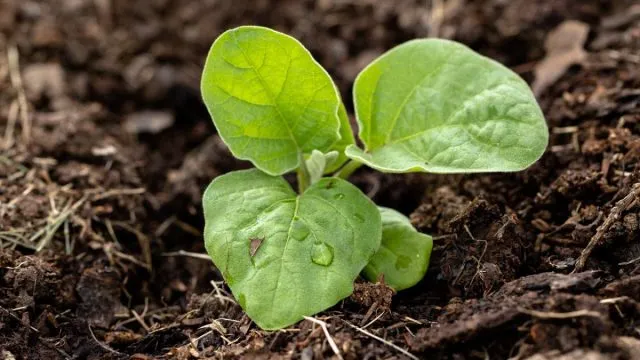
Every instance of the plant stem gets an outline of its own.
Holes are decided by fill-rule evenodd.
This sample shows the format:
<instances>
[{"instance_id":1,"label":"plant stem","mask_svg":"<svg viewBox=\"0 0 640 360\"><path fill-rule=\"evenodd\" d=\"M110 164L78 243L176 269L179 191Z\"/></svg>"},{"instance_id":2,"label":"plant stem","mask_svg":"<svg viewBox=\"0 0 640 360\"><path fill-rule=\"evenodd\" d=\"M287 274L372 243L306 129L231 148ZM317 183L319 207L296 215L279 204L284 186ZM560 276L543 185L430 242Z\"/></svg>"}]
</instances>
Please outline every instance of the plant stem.
<instances>
[{"instance_id":1,"label":"plant stem","mask_svg":"<svg viewBox=\"0 0 640 360\"><path fill-rule=\"evenodd\" d=\"M308 170L306 166L306 162L301 153L299 159L300 164L297 170L297 174L298 190L301 195L304 191L310 186L310 176Z\"/></svg>"},{"instance_id":2,"label":"plant stem","mask_svg":"<svg viewBox=\"0 0 640 360\"><path fill-rule=\"evenodd\" d=\"M363 164L354 160L349 160L339 171L334 174L334 177L338 177L346 180L350 175L362 166L363 166Z\"/></svg>"}]
</instances>

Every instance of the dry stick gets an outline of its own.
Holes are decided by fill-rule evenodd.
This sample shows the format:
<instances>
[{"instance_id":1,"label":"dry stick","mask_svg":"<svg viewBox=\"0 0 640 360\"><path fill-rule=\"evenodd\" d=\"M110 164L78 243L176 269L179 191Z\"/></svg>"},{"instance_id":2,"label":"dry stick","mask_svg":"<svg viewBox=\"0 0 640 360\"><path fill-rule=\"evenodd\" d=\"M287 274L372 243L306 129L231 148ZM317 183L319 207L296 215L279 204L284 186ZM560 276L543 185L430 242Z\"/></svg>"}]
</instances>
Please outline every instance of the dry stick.
<instances>
[{"instance_id":1,"label":"dry stick","mask_svg":"<svg viewBox=\"0 0 640 360\"><path fill-rule=\"evenodd\" d=\"M391 347L400 352L406 356L414 360L419 360L419 358L406 350L386 340L371 333L352 324L348 322L343 320L347 325L360 332L372 338L381 342L386 345Z\"/></svg>"},{"instance_id":2,"label":"dry stick","mask_svg":"<svg viewBox=\"0 0 640 360\"><path fill-rule=\"evenodd\" d=\"M105 344L99 341L94 334L92 329L90 325L88 323L88 329L93 340L102 348L107 351L118 355L123 355L123 354L119 352Z\"/></svg>"},{"instance_id":3,"label":"dry stick","mask_svg":"<svg viewBox=\"0 0 640 360\"><path fill-rule=\"evenodd\" d=\"M630 192L623 198L617 202L615 206L611 210L608 216L600 227L598 227L596 234L591 239L586 247L585 247L577 261L574 269L572 273L575 273L583 269L587 260L595 247L600 243L607 230L621 217L623 211L630 207L640 195L640 183L635 183L632 187Z\"/></svg>"},{"instance_id":4,"label":"dry stick","mask_svg":"<svg viewBox=\"0 0 640 360\"><path fill-rule=\"evenodd\" d=\"M146 192L146 188L124 188L122 189L114 189L106 191L102 193L98 194L91 199L94 201L101 200L107 198L115 196L126 195L138 195L142 194Z\"/></svg>"},{"instance_id":5,"label":"dry stick","mask_svg":"<svg viewBox=\"0 0 640 360\"><path fill-rule=\"evenodd\" d=\"M22 319L21 319L11 311L1 306L0 305L0 309L6 312L9 316L13 318L17 321L22 325L28 328L36 333L39 333L39 330L32 326L28 324L25 324Z\"/></svg>"},{"instance_id":6,"label":"dry stick","mask_svg":"<svg viewBox=\"0 0 640 360\"><path fill-rule=\"evenodd\" d=\"M598 312L586 310L580 310L568 312L561 313L555 312L546 312L526 309L522 308L518 308L518 311L525 314L538 318L545 319L567 319L579 317L589 317L602 318L602 315Z\"/></svg>"},{"instance_id":7,"label":"dry stick","mask_svg":"<svg viewBox=\"0 0 640 360\"><path fill-rule=\"evenodd\" d=\"M19 60L19 54L16 46L15 45L8 47L7 52L8 64L10 72L10 77L12 85L16 90L17 92L22 125L22 137L25 142L29 142L30 138L31 128L30 120L28 114L28 105L26 96L24 90L22 80L20 73Z\"/></svg>"},{"instance_id":8,"label":"dry stick","mask_svg":"<svg viewBox=\"0 0 640 360\"><path fill-rule=\"evenodd\" d=\"M619 266L623 266L630 265L636 262L638 262L640 261L640 257L637 257L637 258L627 261L618 263Z\"/></svg>"},{"instance_id":9,"label":"dry stick","mask_svg":"<svg viewBox=\"0 0 640 360\"><path fill-rule=\"evenodd\" d=\"M146 317L162 313L166 311L167 312L174 311L172 310L179 311L181 307L173 305L175 306L170 306L153 310L146 312L147 313L141 316ZM138 321L133 315L131 317L127 319L117 323L113 326L113 329L118 329L127 324Z\"/></svg>"},{"instance_id":10,"label":"dry stick","mask_svg":"<svg viewBox=\"0 0 640 360\"><path fill-rule=\"evenodd\" d=\"M206 254L202 253L190 252L182 250L178 250L180 251L163 253L162 252L161 256L166 257L175 257L179 256L190 257L203 260L210 261L211 261L211 257Z\"/></svg>"},{"instance_id":11,"label":"dry stick","mask_svg":"<svg viewBox=\"0 0 640 360\"><path fill-rule=\"evenodd\" d=\"M477 261L476 271L466 287L464 288L466 288L470 287L473 283L476 277L481 272L482 260L485 255L488 248L488 243L486 240L478 239L475 238L467 225L464 225L464 228L467 233L471 238L473 240L476 242L484 242L484 247L482 252L480 256L476 261Z\"/></svg>"},{"instance_id":12,"label":"dry stick","mask_svg":"<svg viewBox=\"0 0 640 360\"><path fill-rule=\"evenodd\" d=\"M136 310L131 310L131 312L134 317L137 321L144 329L147 333L150 332L150 328L149 327L145 322L142 316L135 311Z\"/></svg>"},{"instance_id":13,"label":"dry stick","mask_svg":"<svg viewBox=\"0 0 640 360\"><path fill-rule=\"evenodd\" d=\"M0 310L2 310L17 321L23 326L32 331L37 335L37 339L45 346L56 351L60 354L66 359L71 359L71 356L61 349L55 346L50 344L40 337L40 333L39 330L28 324L26 324L17 316L11 311L0 306Z\"/></svg>"},{"instance_id":14,"label":"dry stick","mask_svg":"<svg viewBox=\"0 0 640 360\"><path fill-rule=\"evenodd\" d=\"M382 317L385 313L385 311L384 311L381 313L375 318L368 323L363 326L362 329L365 329L370 326Z\"/></svg>"},{"instance_id":15,"label":"dry stick","mask_svg":"<svg viewBox=\"0 0 640 360\"><path fill-rule=\"evenodd\" d=\"M234 304L236 303L235 300L228 296L222 294L222 292L215 281L209 281L212 285L216 294L215 296L221 304L224 304L223 300ZM205 301L209 299L213 294L213 292L212 292L206 297Z\"/></svg>"},{"instance_id":16,"label":"dry stick","mask_svg":"<svg viewBox=\"0 0 640 360\"><path fill-rule=\"evenodd\" d=\"M5 129L3 148L8 149L13 145L14 141L14 136L13 136L19 112L19 105L17 101L11 103L9 108L7 125Z\"/></svg>"},{"instance_id":17,"label":"dry stick","mask_svg":"<svg viewBox=\"0 0 640 360\"><path fill-rule=\"evenodd\" d=\"M320 325L331 348L335 354L339 359L343 360L343 358L336 344L330 334L328 330L326 322L317 319L312 317L310 317L304 316L305 319L314 323Z\"/></svg>"},{"instance_id":18,"label":"dry stick","mask_svg":"<svg viewBox=\"0 0 640 360\"><path fill-rule=\"evenodd\" d=\"M618 297L610 298L600 300L600 303L603 304L614 304L621 301L631 300L631 298L627 296L622 296Z\"/></svg>"}]
</instances>

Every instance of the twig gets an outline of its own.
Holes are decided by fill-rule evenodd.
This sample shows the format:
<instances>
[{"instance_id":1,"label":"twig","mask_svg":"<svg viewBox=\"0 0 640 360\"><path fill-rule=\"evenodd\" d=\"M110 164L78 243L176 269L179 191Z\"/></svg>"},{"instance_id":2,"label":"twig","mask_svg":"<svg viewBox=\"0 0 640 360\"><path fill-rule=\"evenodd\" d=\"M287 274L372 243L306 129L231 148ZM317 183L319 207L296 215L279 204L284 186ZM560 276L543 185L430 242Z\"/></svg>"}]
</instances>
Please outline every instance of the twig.
<instances>
[{"instance_id":1,"label":"twig","mask_svg":"<svg viewBox=\"0 0 640 360\"><path fill-rule=\"evenodd\" d=\"M600 300L600 303L603 304L614 304L621 301L632 300L627 296L620 296L622 297L617 297L604 299Z\"/></svg>"},{"instance_id":2,"label":"twig","mask_svg":"<svg viewBox=\"0 0 640 360\"><path fill-rule=\"evenodd\" d=\"M173 305L175 306L170 306L153 310L147 311L148 312L142 314L141 316L142 318L147 317L165 312L178 311L179 311L181 307ZM124 325L138 321L138 319L133 316L132 317L117 323L114 325L113 329L118 329L124 326Z\"/></svg>"},{"instance_id":3,"label":"twig","mask_svg":"<svg viewBox=\"0 0 640 360\"><path fill-rule=\"evenodd\" d=\"M144 329L145 331L149 332L150 330L149 326L147 325L141 315L136 312L135 310L131 310L131 312L134 317L137 321Z\"/></svg>"},{"instance_id":4,"label":"twig","mask_svg":"<svg viewBox=\"0 0 640 360\"><path fill-rule=\"evenodd\" d=\"M87 324L90 334L93 339L100 347L109 352L119 355L123 355L123 354L119 352L105 344L99 341L96 337L90 325L88 324Z\"/></svg>"},{"instance_id":5,"label":"twig","mask_svg":"<svg viewBox=\"0 0 640 360\"><path fill-rule=\"evenodd\" d=\"M344 321L347 325L360 332L372 338L381 342L386 345L391 347L400 352L406 356L414 360L419 360L419 358L406 350L386 340L371 333L352 324L346 321Z\"/></svg>"},{"instance_id":6,"label":"twig","mask_svg":"<svg viewBox=\"0 0 640 360\"><path fill-rule=\"evenodd\" d=\"M146 192L146 188L126 188L124 189L113 189L100 194L98 194L94 197L91 199L94 201L100 200L111 197L115 196L124 195L138 195L142 194Z\"/></svg>"},{"instance_id":7,"label":"twig","mask_svg":"<svg viewBox=\"0 0 640 360\"><path fill-rule=\"evenodd\" d=\"M189 252L182 250L178 250L180 251L163 253L162 252L161 256L166 257L174 257L181 256L190 257L203 260L211 261L211 256L210 258L207 254L201 253Z\"/></svg>"},{"instance_id":8,"label":"twig","mask_svg":"<svg viewBox=\"0 0 640 360\"><path fill-rule=\"evenodd\" d=\"M370 326L382 317L385 313L384 311L381 313L376 317L368 323L363 326L362 328L365 329Z\"/></svg>"},{"instance_id":9,"label":"twig","mask_svg":"<svg viewBox=\"0 0 640 360\"><path fill-rule=\"evenodd\" d=\"M25 323L11 311L0 306L0 310L2 310L17 321L23 326L32 331L36 334L38 340L47 347L56 351L66 359L71 359L71 356L61 349L54 345L50 344L40 337L40 333L39 330L30 325ZM18 309L13 309L16 310Z\"/></svg>"},{"instance_id":10,"label":"twig","mask_svg":"<svg viewBox=\"0 0 640 360\"><path fill-rule=\"evenodd\" d=\"M619 266L623 266L630 265L639 261L640 261L640 257L637 257L637 258L627 261L618 263Z\"/></svg>"},{"instance_id":11,"label":"twig","mask_svg":"<svg viewBox=\"0 0 640 360\"><path fill-rule=\"evenodd\" d=\"M113 224L130 232L135 235L138 241L139 245L142 250L144 260L146 265L145 267L150 271L153 269L152 257L151 253L150 242L149 238L142 232L126 223L122 222L114 222Z\"/></svg>"},{"instance_id":12,"label":"twig","mask_svg":"<svg viewBox=\"0 0 640 360\"><path fill-rule=\"evenodd\" d=\"M473 283L477 275L478 276L481 272L482 260L485 255L488 248L488 242L485 240L480 239L476 239L471 232L468 226L464 224L464 228L467 233L470 237L470 238L476 242L482 242L484 243L484 247L482 252L480 256L476 261L477 261L476 271L466 287L464 288L466 288L470 287Z\"/></svg>"},{"instance_id":13,"label":"twig","mask_svg":"<svg viewBox=\"0 0 640 360\"><path fill-rule=\"evenodd\" d=\"M84 196L75 203L66 207L60 214L52 219L50 219L48 224L42 229L35 234L30 238L30 242L35 242L40 236L45 235L40 239L38 241L38 243L35 248L36 252L38 252L45 248L48 245L59 228L69 216L75 212L86 200L86 196Z\"/></svg>"},{"instance_id":14,"label":"twig","mask_svg":"<svg viewBox=\"0 0 640 360\"><path fill-rule=\"evenodd\" d=\"M210 283L211 283L213 287L216 294L215 296L219 301L222 304L224 304L223 300L228 302L235 303L236 303L235 300L228 296L223 295L222 292L216 282L212 280ZM208 296L206 300L208 300Z\"/></svg>"},{"instance_id":15,"label":"twig","mask_svg":"<svg viewBox=\"0 0 640 360\"><path fill-rule=\"evenodd\" d=\"M28 324L25 324L19 317L14 314L10 310L3 308L5 307L0 306L0 309L7 313L9 316L13 318L17 321L22 325L39 334L39 330L32 326Z\"/></svg>"},{"instance_id":16,"label":"twig","mask_svg":"<svg viewBox=\"0 0 640 360\"><path fill-rule=\"evenodd\" d=\"M7 52L8 64L10 72L10 77L12 85L17 92L17 99L21 116L20 116L22 124L22 136L24 141L28 143L30 139L31 127L28 111L28 105L26 96L24 90L22 80L20 73L19 60L19 55L16 45L8 46Z\"/></svg>"},{"instance_id":17,"label":"twig","mask_svg":"<svg viewBox=\"0 0 640 360\"><path fill-rule=\"evenodd\" d=\"M304 318L307 320L319 325L322 329L329 344L331 348L335 354L339 359L343 360L343 358L336 344L330 334L328 330L326 322L317 319L312 317L309 317L305 316Z\"/></svg>"},{"instance_id":18,"label":"twig","mask_svg":"<svg viewBox=\"0 0 640 360\"><path fill-rule=\"evenodd\" d=\"M524 308L518 308L518 311L525 314L538 318L545 319L567 319L579 317L589 317L602 318L602 315L598 312L586 310L580 310L568 312L561 313L555 312L546 312L526 309Z\"/></svg>"},{"instance_id":19,"label":"twig","mask_svg":"<svg viewBox=\"0 0 640 360\"><path fill-rule=\"evenodd\" d=\"M572 273L575 273L583 269L587 260L595 247L600 243L606 232L621 216L623 211L624 211L632 205L640 195L640 183L636 183L631 187L631 191L623 198L617 202L615 206L611 210L608 216L603 223L597 230L595 235L591 239L586 247L585 247L577 261L574 269Z\"/></svg>"},{"instance_id":20,"label":"twig","mask_svg":"<svg viewBox=\"0 0 640 360\"><path fill-rule=\"evenodd\" d=\"M13 101L9 107L7 125L5 129L3 148L8 149L13 145L14 141L14 135L15 127L17 120L19 112L19 105L17 101Z\"/></svg>"}]
</instances>

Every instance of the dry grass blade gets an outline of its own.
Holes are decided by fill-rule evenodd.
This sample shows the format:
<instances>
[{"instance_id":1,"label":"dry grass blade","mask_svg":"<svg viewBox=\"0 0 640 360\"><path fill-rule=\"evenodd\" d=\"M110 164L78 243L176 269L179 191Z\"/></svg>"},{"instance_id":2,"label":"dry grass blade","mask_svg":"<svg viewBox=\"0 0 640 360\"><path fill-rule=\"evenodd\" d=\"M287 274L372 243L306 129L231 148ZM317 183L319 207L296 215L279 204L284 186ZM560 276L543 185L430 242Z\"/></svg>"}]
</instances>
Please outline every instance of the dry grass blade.
<instances>
[{"instance_id":1,"label":"dry grass blade","mask_svg":"<svg viewBox=\"0 0 640 360\"><path fill-rule=\"evenodd\" d=\"M585 264L593 250L600 242L610 227L618 220L619 220L623 212L633 204L640 196L640 183L635 183L631 188L630 192L623 198L617 202L610 212L608 216L602 224L597 230L596 234L591 239L582 252L576 263L573 273L580 271L584 268Z\"/></svg>"},{"instance_id":2,"label":"dry grass blade","mask_svg":"<svg viewBox=\"0 0 640 360\"><path fill-rule=\"evenodd\" d=\"M163 253L162 252L161 256L166 257L175 257L179 256L190 257L203 260L210 261L211 261L211 259L207 254L201 253L190 252L182 250L178 250L180 251Z\"/></svg>"},{"instance_id":3,"label":"dry grass blade","mask_svg":"<svg viewBox=\"0 0 640 360\"><path fill-rule=\"evenodd\" d=\"M317 319L312 317L309 317L305 316L304 318L307 320L319 325L322 329L329 344L331 348L337 357L342 360L343 358L335 342L331 336L328 330L326 322Z\"/></svg>"},{"instance_id":4,"label":"dry grass blade","mask_svg":"<svg viewBox=\"0 0 640 360\"><path fill-rule=\"evenodd\" d=\"M138 195L142 194L146 192L146 188L126 188L122 189L112 189L96 195L92 199L93 201L102 200L111 197L123 195Z\"/></svg>"},{"instance_id":5,"label":"dry grass blade","mask_svg":"<svg viewBox=\"0 0 640 360\"><path fill-rule=\"evenodd\" d=\"M56 351L65 359L71 359L71 356L61 349L49 343L40 337L40 331L34 327L28 324L25 324L22 319L21 319L10 310L4 308L4 307L0 306L0 310L4 311L6 313L15 320L21 325L35 333L38 336L37 340L47 347L52 349ZM14 309L14 311L18 309Z\"/></svg>"},{"instance_id":6,"label":"dry grass blade","mask_svg":"<svg viewBox=\"0 0 640 360\"><path fill-rule=\"evenodd\" d=\"M85 196L72 205L68 205L65 209L55 216L50 217L47 222L47 225L42 228L28 239L30 243L35 243L37 240L37 245L33 248L37 251L40 251L48 245L57 231L63 224L87 199Z\"/></svg>"},{"instance_id":7,"label":"dry grass blade","mask_svg":"<svg viewBox=\"0 0 640 360\"><path fill-rule=\"evenodd\" d=\"M415 360L419 360L419 358L406 350L388 341L369 332L352 324L348 322L344 321L347 325L360 332L390 347L400 352L406 356L410 358Z\"/></svg>"},{"instance_id":8,"label":"dry grass blade","mask_svg":"<svg viewBox=\"0 0 640 360\"><path fill-rule=\"evenodd\" d=\"M119 355L123 355L123 354L119 352L105 344L99 341L96 337L90 325L87 325L88 327L89 332L92 338L100 347L109 352Z\"/></svg>"},{"instance_id":9,"label":"dry grass blade","mask_svg":"<svg viewBox=\"0 0 640 360\"><path fill-rule=\"evenodd\" d=\"M518 311L525 314L538 318L543 319L567 319L579 317L589 317L602 318L602 314L594 311L584 310L580 310L568 312L558 313L560 312L548 312L532 310L521 308L519 308Z\"/></svg>"},{"instance_id":10,"label":"dry grass blade","mask_svg":"<svg viewBox=\"0 0 640 360\"><path fill-rule=\"evenodd\" d=\"M213 292L215 292L215 296L222 305L225 301L228 302L235 304L237 302L230 296L231 295L225 292L223 295L223 292L215 281L210 281L211 285L213 286L214 290L211 294L210 296L214 296Z\"/></svg>"},{"instance_id":11,"label":"dry grass blade","mask_svg":"<svg viewBox=\"0 0 640 360\"><path fill-rule=\"evenodd\" d=\"M7 54L10 77L12 85L17 93L17 97L20 119L22 123L22 133L23 141L28 142L30 141L31 127L28 111L28 102L24 91L21 74L20 75L19 55L17 47L14 45L8 47ZM5 144L9 146L10 142ZM13 139L5 139L9 141Z\"/></svg>"}]
</instances>

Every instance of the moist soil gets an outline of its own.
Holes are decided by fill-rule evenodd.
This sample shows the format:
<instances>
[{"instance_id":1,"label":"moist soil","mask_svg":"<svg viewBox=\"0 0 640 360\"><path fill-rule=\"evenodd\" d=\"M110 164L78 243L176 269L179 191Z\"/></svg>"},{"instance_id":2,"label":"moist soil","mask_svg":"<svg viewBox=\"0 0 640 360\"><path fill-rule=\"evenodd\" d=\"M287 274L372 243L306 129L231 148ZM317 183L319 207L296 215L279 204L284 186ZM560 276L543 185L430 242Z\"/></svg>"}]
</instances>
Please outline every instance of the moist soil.
<instances>
[{"instance_id":1,"label":"moist soil","mask_svg":"<svg viewBox=\"0 0 640 360\"><path fill-rule=\"evenodd\" d=\"M0 11L0 359L172 359L229 358L268 359L402 359L410 357L434 359L640 359L640 70L640 7L631 0L484 0L419 1L415 0L229 1L158 0L142 2L118 0L29 1L3 0ZM203 254L201 194L213 177L250 164L234 160L217 135L199 96L199 75L210 44L224 29L243 24L263 24L299 37L333 76L351 109L350 89L357 72L384 50L415 37L436 36L455 39L503 63L532 83L551 130L549 147L538 163L520 173L453 176L425 174L383 175L362 168L351 179L379 204L403 211L420 231L434 235L432 262L425 279L412 289L395 294L382 284L367 284L359 279L353 296L315 317L327 326L327 331L309 320L276 332L261 331L242 312L210 261L197 256Z\"/></svg>"}]
</instances>

